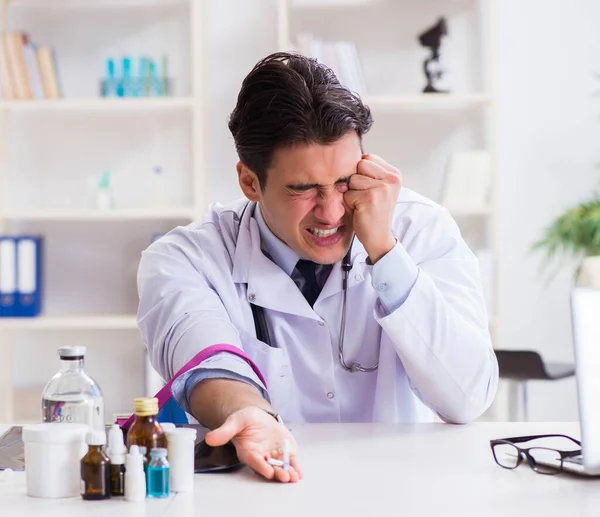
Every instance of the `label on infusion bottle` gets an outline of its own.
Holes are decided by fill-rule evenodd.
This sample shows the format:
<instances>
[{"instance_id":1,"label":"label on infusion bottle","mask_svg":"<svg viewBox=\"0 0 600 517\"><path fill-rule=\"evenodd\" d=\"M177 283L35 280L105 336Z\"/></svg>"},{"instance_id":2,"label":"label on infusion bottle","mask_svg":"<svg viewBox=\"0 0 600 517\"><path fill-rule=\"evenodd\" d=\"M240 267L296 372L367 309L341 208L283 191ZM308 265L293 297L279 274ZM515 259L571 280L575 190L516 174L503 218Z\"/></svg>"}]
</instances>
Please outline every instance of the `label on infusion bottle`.
<instances>
[{"instance_id":1,"label":"label on infusion bottle","mask_svg":"<svg viewBox=\"0 0 600 517\"><path fill-rule=\"evenodd\" d=\"M94 429L102 430L104 427L104 410L102 398L94 398L75 401L60 401L45 399L42 402L43 418L44 422L63 423L78 423L85 424Z\"/></svg>"}]
</instances>

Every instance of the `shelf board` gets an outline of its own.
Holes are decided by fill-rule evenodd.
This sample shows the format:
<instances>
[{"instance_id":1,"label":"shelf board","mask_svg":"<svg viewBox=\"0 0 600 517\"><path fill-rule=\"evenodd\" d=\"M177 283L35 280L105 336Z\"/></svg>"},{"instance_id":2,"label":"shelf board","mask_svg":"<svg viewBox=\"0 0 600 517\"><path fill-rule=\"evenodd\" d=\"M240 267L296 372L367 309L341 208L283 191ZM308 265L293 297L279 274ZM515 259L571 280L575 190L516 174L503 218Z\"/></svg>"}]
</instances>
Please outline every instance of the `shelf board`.
<instances>
[{"instance_id":1,"label":"shelf board","mask_svg":"<svg viewBox=\"0 0 600 517\"><path fill-rule=\"evenodd\" d=\"M173 219L194 219L194 211L190 208L174 208L170 209L117 209L104 211L96 210L60 210L56 209L19 211L0 213L0 219L24 221L95 221L99 222L106 221L127 221Z\"/></svg>"},{"instance_id":2,"label":"shelf board","mask_svg":"<svg viewBox=\"0 0 600 517\"><path fill-rule=\"evenodd\" d=\"M155 98L102 98L80 99L38 100L4 101L0 101L0 110L19 112L71 111L93 112L161 110L171 110L190 109L193 104L193 99L189 97L160 97Z\"/></svg>"},{"instance_id":3,"label":"shelf board","mask_svg":"<svg viewBox=\"0 0 600 517\"><path fill-rule=\"evenodd\" d=\"M451 215L456 216L487 216L493 213L493 207L490 205L485 205L478 207L445 207Z\"/></svg>"},{"instance_id":4,"label":"shelf board","mask_svg":"<svg viewBox=\"0 0 600 517\"><path fill-rule=\"evenodd\" d=\"M481 94L418 94L414 95L366 95L362 97L363 103L374 109L451 109L472 108L489 104L492 100L491 95Z\"/></svg>"},{"instance_id":5,"label":"shelf board","mask_svg":"<svg viewBox=\"0 0 600 517\"><path fill-rule=\"evenodd\" d=\"M41 316L33 318L0 318L0 331L3 330L137 330L137 319L135 315L82 315L80 316Z\"/></svg>"},{"instance_id":6,"label":"shelf board","mask_svg":"<svg viewBox=\"0 0 600 517\"><path fill-rule=\"evenodd\" d=\"M339 8L362 7L377 3L380 0L291 0L291 8L308 8L312 9L327 8Z\"/></svg>"},{"instance_id":7,"label":"shelf board","mask_svg":"<svg viewBox=\"0 0 600 517\"><path fill-rule=\"evenodd\" d=\"M189 5L189 0L125 0L121 1L115 0L109 0L105 1L99 0L8 0L9 7L33 9L73 9L84 10L107 9L157 9L174 8Z\"/></svg>"}]
</instances>

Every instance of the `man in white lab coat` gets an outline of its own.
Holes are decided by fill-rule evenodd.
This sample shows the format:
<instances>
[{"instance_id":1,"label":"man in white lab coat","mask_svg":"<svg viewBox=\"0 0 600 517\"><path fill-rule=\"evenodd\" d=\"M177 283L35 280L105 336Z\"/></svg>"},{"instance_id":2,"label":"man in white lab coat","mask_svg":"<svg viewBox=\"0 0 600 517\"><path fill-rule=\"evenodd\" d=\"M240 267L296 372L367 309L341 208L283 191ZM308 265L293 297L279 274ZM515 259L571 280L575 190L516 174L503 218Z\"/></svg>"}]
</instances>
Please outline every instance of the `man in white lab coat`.
<instances>
[{"instance_id":1,"label":"man in white lab coat","mask_svg":"<svg viewBox=\"0 0 600 517\"><path fill-rule=\"evenodd\" d=\"M477 262L446 209L402 186L401 172L382 158L362 152L362 138L372 125L371 113L356 95L344 88L329 69L300 55L279 53L261 60L245 78L229 123L239 158L237 179L246 199L227 206L213 205L205 221L174 229L143 252L139 270L139 325L155 369L167 380L196 357L198 365L176 378L171 392L181 407L210 430L206 443L217 446L233 440L239 459L264 476L286 482L301 479L297 445L283 422L416 422L440 420L462 424L476 419L491 405L497 389L498 368L489 333ZM271 456L279 460L285 439L292 444L291 469L272 466Z\"/></svg>"}]
</instances>

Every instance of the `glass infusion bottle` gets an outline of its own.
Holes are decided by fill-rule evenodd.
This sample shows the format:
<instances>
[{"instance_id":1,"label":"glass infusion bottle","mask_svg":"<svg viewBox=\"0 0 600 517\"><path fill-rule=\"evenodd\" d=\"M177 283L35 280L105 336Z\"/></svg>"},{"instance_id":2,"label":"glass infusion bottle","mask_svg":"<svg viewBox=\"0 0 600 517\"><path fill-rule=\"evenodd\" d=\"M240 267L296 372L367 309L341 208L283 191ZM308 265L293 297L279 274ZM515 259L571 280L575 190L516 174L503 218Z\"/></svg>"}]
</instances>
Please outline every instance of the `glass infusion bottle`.
<instances>
[{"instance_id":1,"label":"glass infusion bottle","mask_svg":"<svg viewBox=\"0 0 600 517\"><path fill-rule=\"evenodd\" d=\"M63 347L58 349L61 367L59 372L49 381L44 389L42 397L42 418L44 422L53 422L80 423L88 425L91 430L104 431L105 427L103 394L99 386L84 370L84 359L86 347Z\"/></svg>"}]
</instances>

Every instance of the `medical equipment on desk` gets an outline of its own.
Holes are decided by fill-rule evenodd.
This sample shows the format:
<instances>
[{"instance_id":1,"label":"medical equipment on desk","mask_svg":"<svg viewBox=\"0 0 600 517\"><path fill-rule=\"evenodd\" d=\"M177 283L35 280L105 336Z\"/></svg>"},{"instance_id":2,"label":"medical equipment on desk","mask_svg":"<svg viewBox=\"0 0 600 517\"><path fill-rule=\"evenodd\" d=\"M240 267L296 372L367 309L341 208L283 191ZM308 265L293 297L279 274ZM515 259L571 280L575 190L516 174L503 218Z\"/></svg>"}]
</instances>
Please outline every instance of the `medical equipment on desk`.
<instances>
[{"instance_id":1,"label":"medical equipment on desk","mask_svg":"<svg viewBox=\"0 0 600 517\"><path fill-rule=\"evenodd\" d=\"M61 367L60 371L49 381L43 391L42 398L42 416L43 422L62 423L79 423L88 425L92 430L105 431L104 403L102 391L98 385L84 370L84 359L87 347L79 346L67 346L58 349Z\"/></svg>"},{"instance_id":2,"label":"medical equipment on desk","mask_svg":"<svg viewBox=\"0 0 600 517\"><path fill-rule=\"evenodd\" d=\"M23 426L22 433L24 448L25 469L26 477L26 492L28 496L43 498L64 498L81 496L80 460L86 452L86 435L88 431L88 426L83 424L59 423L42 423Z\"/></svg>"},{"instance_id":3,"label":"medical equipment on desk","mask_svg":"<svg viewBox=\"0 0 600 517\"><path fill-rule=\"evenodd\" d=\"M81 495L84 500L99 500L111 498L110 487L110 460L103 448L106 443L106 435L104 431L89 431L86 436L86 442L88 445L88 451L81 460Z\"/></svg>"},{"instance_id":4,"label":"medical equipment on desk","mask_svg":"<svg viewBox=\"0 0 600 517\"><path fill-rule=\"evenodd\" d=\"M168 497L170 492L170 465L167 459L167 449L163 448L153 448L151 451L151 460L147 469L147 479L148 495L149 497L160 498Z\"/></svg>"},{"instance_id":5,"label":"medical equipment on desk","mask_svg":"<svg viewBox=\"0 0 600 517\"><path fill-rule=\"evenodd\" d=\"M146 478L144 470L143 457L138 446L132 445L126 459L125 486L125 501L137 502L144 501L147 493Z\"/></svg>"},{"instance_id":6,"label":"medical equipment on desk","mask_svg":"<svg viewBox=\"0 0 600 517\"><path fill-rule=\"evenodd\" d=\"M340 336L338 346L338 358L341 365L345 370L354 373L358 372L369 373L378 370L378 363L370 367L363 366L357 362L349 364L345 361L343 349L344 345L346 314L348 277L352 267L351 257L352 245L354 241L354 235L349 249L342 261L341 267L343 272L342 287L343 291L342 314L340 329ZM265 343L271 347L275 346L271 341L269 332L263 307L250 303L254 320L257 339ZM239 235L241 224L244 214L250 203L249 201L243 209L238 221L237 239L239 239Z\"/></svg>"},{"instance_id":7,"label":"medical equipment on desk","mask_svg":"<svg viewBox=\"0 0 600 517\"><path fill-rule=\"evenodd\" d=\"M14 427L2 436L0 449L12 451L7 463L3 463L0 453L0 469L24 466L26 473L27 495L48 498L77 497L94 500L124 495L127 501L141 501L148 497L168 497L171 491L185 492L194 490L194 475L196 463L196 444L197 430L194 426L178 427L169 423L163 423L170 439L155 419L158 401L154 398L133 399L136 410L137 425L130 428L132 441L141 440L147 443L166 443L168 447L152 447L149 454L151 461L145 466L147 446L130 445L128 454L124 442L123 430L117 424L97 430L83 423L49 422L22 427ZM75 355L81 353L80 347L69 347L77 349Z\"/></svg>"},{"instance_id":8,"label":"medical equipment on desk","mask_svg":"<svg viewBox=\"0 0 600 517\"><path fill-rule=\"evenodd\" d=\"M124 442L123 432L117 424L113 424L108 434L108 453L110 460L110 490L111 496L120 496L124 495L125 487L125 456L127 452Z\"/></svg>"},{"instance_id":9,"label":"medical equipment on desk","mask_svg":"<svg viewBox=\"0 0 600 517\"><path fill-rule=\"evenodd\" d=\"M194 481L194 454L195 442L197 435L196 429L190 428L180 428L172 427L165 428L165 424L161 424L167 434L168 452L168 458L170 465L170 490L174 492L184 492L193 491Z\"/></svg>"},{"instance_id":10,"label":"medical equipment on desk","mask_svg":"<svg viewBox=\"0 0 600 517\"><path fill-rule=\"evenodd\" d=\"M141 397L134 399L134 407L135 419L127 433L127 447L129 448L133 445L146 447L146 457L149 463L151 459L150 454L153 448L167 448L167 439L163 430L156 417L159 411L158 403L158 399L153 397Z\"/></svg>"}]
</instances>

